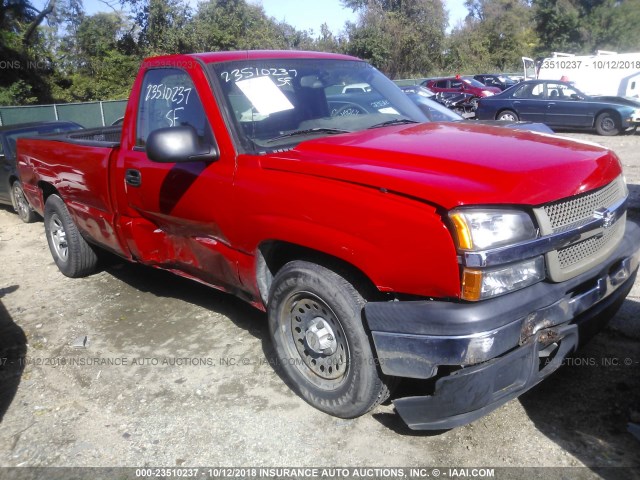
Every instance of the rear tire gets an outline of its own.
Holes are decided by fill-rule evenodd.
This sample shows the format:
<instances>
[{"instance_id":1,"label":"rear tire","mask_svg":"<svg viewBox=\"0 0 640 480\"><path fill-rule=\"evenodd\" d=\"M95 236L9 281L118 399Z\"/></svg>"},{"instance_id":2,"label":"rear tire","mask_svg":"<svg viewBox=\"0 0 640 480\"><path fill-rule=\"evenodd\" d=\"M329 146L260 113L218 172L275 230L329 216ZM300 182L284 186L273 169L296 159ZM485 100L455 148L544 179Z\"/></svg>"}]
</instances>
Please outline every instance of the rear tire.
<instances>
[{"instance_id":1,"label":"rear tire","mask_svg":"<svg viewBox=\"0 0 640 480\"><path fill-rule=\"evenodd\" d=\"M496 119L502 121L519 121L519 117L518 117L517 113L511 110L504 110L497 115Z\"/></svg>"},{"instance_id":2,"label":"rear tire","mask_svg":"<svg viewBox=\"0 0 640 480\"><path fill-rule=\"evenodd\" d=\"M609 112L603 112L597 116L595 123L596 130L599 135L606 136L614 136L620 134L621 128L619 122L615 115Z\"/></svg>"},{"instance_id":3,"label":"rear tire","mask_svg":"<svg viewBox=\"0 0 640 480\"><path fill-rule=\"evenodd\" d=\"M353 418L362 415L387 399L390 394L389 385L393 379L386 377L379 371L369 338L363 325L362 308L366 302L353 285L342 276L322 266L304 261L292 261L284 266L275 276L268 303L269 326L280 369L296 393L311 405L324 412L342 418Z\"/></svg>"},{"instance_id":4,"label":"rear tire","mask_svg":"<svg viewBox=\"0 0 640 480\"><path fill-rule=\"evenodd\" d=\"M21 220L25 223L33 223L38 217L35 211L31 207L27 201L20 181L16 180L11 187L11 199L14 209Z\"/></svg>"},{"instance_id":5,"label":"rear tire","mask_svg":"<svg viewBox=\"0 0 640 480\"><path fill-rule=\"evenodd\" d=\"M73 221L63 200L58 195L50 195L46 201L44 211L44 221L47 240L53 258L60 271L66 276L73 278L86 276L94 272L98 262L98 258L93 248L82 236Z\"/></svg>"}]
</instances>

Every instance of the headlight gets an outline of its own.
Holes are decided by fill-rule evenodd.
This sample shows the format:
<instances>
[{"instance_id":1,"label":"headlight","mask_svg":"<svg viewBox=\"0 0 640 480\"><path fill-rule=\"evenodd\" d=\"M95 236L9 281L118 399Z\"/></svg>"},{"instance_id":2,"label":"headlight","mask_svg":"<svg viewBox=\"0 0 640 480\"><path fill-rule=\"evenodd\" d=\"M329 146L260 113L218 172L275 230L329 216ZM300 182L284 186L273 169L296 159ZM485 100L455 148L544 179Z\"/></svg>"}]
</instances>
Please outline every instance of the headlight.
<instances>
[{"instance_id":1,"label":"headlight","mask_svg":"<svg viewBox=\"0 0 640 480\"><path fill-rule=\"evenodd\" d=\"M449 215L455 228L459 248L466 250L483 250L516 243L527 240L536 239L537 231L529 215L523 211L503 209L461 209L452 211Z\"/></svg>"},{"instance_id":2,"label":"headlight","mask_svg":"<svg viewBox=\"0 0 640 480\"><path fill-rule=\"evenodd\" d=\"M464 300L475 301L486 299L523 288L534 284L544 279L546 277L543 256L538 257L506 266L493 269L476 269L464 268L462 279L462 297Z\"/></svg>"},{"instance_id":3,"label":"headlight","mask_svg":"<svg viewBox=\"0 0 640 480\"><path fill-rule=\"evenodd\" d=\"M634 109L632 113L632 117L635 119L636 119L640 118L640 109Z\"/></svg>"},{"instance_id":4,"label":"headlight","mask_svg":"<svg viewBox=\"0 0 640 480\"><path fill-rule=\"evenodd\" d=\"M495 93L487 90L483 90L482 92L485 96L489 97L487 96L493 96L494 94Z\"/></svg>"},{"instance_id":5,"label":"headlight","mask_svg":"<svg viewBox=\"0 0 640 480\"><path fill-rule=\"evenodd\" d=\"M449 215L454 227L458 248L463 251L482 251L516 244L537 238L538 232L529 214L521 210L493 208L463 208L452 211ZM525 260L492 268L470 268L465 266L462 270L462 295L463 300L476 301L486 299L529 286L544 279L546 275L543 255Z\"/></svg>"}]
</instances>

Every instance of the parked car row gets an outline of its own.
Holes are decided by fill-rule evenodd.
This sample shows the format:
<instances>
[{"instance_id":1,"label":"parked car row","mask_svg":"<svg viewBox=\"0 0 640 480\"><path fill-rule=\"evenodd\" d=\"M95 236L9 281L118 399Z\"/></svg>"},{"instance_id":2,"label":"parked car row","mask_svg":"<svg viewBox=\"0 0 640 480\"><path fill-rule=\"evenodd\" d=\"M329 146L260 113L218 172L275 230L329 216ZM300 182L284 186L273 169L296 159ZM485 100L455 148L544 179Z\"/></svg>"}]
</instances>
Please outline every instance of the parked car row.
<instances>
[{"instance_id":1,"label":"parked car row","mask_svg":"<svg viewBox=\"0 0 640 480\"><path fill-rule=\"evenodd\" d=\"M421 85L430 91L446 97L434 99L468 118L473 116L481 120L505 120L511 122L522 120L543 123L553 128L569 128L593 130L600 135L612 135L635 132L640 122L640 101L623 97L609 96L587 96L570 83L557 80L534 80L518 82L505 75L480 74L472 77L460 76L424 80ZM466 104L470 106L473 113L466 115ZM455 102L450 101L453 95L458 96Z\"/></svg>"}]
</instances>

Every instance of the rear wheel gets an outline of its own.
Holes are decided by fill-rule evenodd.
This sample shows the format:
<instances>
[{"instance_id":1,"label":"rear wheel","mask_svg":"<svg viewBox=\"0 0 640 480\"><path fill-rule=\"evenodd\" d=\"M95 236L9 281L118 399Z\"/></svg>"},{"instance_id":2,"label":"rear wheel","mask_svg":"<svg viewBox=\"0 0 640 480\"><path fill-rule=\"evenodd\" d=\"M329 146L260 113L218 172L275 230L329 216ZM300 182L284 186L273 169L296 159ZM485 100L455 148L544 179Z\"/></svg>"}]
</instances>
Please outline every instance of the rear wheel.
<instances>
[{"instance_id":1,"label":"rear wheel","mask_svg":"<svg viewBox=\"0 0 640 480\"><path fill-rule=\"evenodd\" d=\"M390 380L379 371L368 336L363 326L362 311L365 301L352 284L342 276L324 267L305 261L293 261L284 266L275 277L270 295L268 308L270 332L281 370L290 382L293 389L306 401L317 409L341 418L352 418L362 415L387 399L390 393L388 386Z\"/></svg>"},{"instance_id":2,"label":"rear wheel","mask_svg":"<svg viewBox=\"0 0 640 480\"><path fill-rule=\"evenodd\" d=\"M82 236L73 221L62 199L56 195L51 195L45 203L44 216L45 231L50 251L57 266L64 275L74 278L86 276L95 271L99 259L92 247Z\"/></svg>"},{"instance_id":3,"label":"rear wheel","mask_svg":"<svg viewBox=\"0 0 640 480\"><path fill-rule=\"evenodd\" d=\"M37 218L37 214L33 210L27 201L20 181L16 180L12 185L11 190L11 198L14 209L22 221L26 223L33 223Z\"/></svg>"},{"instance_id":4,"label":"rear wheel","mask_svg":"<svg viewBox=\"0 0 640 480\"><path fill-rule=\"evenodd\" d=\"M595 124L596 130L599 135L608 136L613 136L619 134L621 130L618 119L613 113L609 112L603 112L597 116Z\"/></svg>"},{"instance_id":5,"label":"rear wheel","mask_svg":"<svg viewBox=\"0 0 640 480\"><path fill-rule=\"evenodd\" d=\"M518 121L519 119L517 113L511 110L504 110L498 114L496 118L497 120L506 121Z\"/></svg>"}]
</instances>

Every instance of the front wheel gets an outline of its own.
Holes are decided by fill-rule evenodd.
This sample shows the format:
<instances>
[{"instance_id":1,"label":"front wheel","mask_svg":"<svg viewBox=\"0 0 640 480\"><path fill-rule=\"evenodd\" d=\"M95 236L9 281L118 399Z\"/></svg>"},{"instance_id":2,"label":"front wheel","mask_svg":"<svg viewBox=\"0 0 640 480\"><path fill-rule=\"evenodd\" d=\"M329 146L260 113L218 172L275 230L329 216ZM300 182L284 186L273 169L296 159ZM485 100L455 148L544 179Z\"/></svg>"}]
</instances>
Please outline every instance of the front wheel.
<instances>
[{"instance_id":1,"label":"front wheel","mask_svg":"<svg viewBox=\"0 0 640 480\"><path fill-rule=\"evenodd\" d=\"M66 276L74 278L83 277L95 271L98 261L96 253L91 246L82 236L73 221L63 200L58 195L52 195L46 200L44 211L44 221L47 240L53 258L60 271Z\"/></svg>"},{"instance_id":2,"label":"front wheel","mask_svg":"<svg viewBox=\"0 0 640 480\"><path fill-rule=\"evenodd\" d=\"M613 136L619 134L621 130L619 123L616 117L612 113L608 112L603 112L597 116L595 124L596 130L599 135L606 136Z\"/></svg>"},{"instance_id":3,"label":"front wheel","mask_svg":"<svg viewBox=\"0 0 640 480\"><path fill-rule=\"evenodd\" d=\"M362 311L365 301L351 283L333 271L313 263L302 261L294 261L285 265L275 277L268 304L269 324L272 339L281 369L295 391L306 401L317 409L341 418L354 418L367 412L388 398L390 392L388 386L389 379L379 372L377 360L372 351L369 338L363 326Z\"/></svg>"},{"instance_id":4,"label":"front wheel","mask_svg":"<svg viewBox=\"0 0 640 480\"><path fill-rule=\"evenodd\" d=\"M37 218L37 214L31 207L27 201L20 181L16 180L12 185L11 190L11 198L14 209L21 220L25 223L33 223Z\"/></svg>"}]
</instances>

